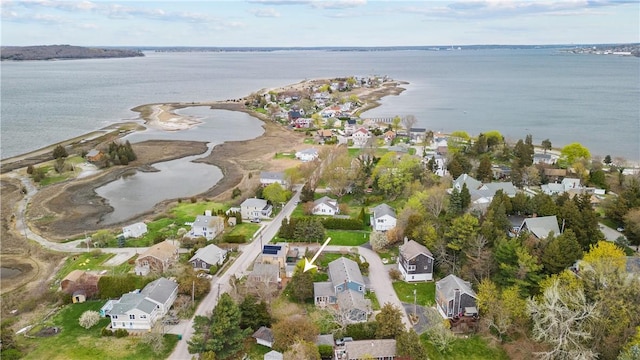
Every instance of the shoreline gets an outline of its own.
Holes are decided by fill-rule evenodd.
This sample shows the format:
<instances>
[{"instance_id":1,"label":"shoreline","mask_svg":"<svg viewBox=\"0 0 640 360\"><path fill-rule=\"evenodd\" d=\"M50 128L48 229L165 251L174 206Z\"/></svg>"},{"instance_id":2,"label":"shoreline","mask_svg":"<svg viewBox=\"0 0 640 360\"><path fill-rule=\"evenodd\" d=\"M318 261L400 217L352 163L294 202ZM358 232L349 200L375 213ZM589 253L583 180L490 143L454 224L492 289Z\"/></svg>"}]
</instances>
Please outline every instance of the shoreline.
<instances>
[{"instance_id":1,"label":"shoreline","mask_svg":"<svg viewBox=\"0 0 640 360\"><path fill-rule=\"evenodd\" d=\"M59 145L71 148L70 153L85 151L150 127L166 131L180 131L197 126L201 121L176 114L175 110L189 107L206 106L212 109L243 112L261 121L264 133L255 138L237 141L227 141L214 147L209 155L195 161L217 166L222 171L222 178L208 189L194 197L223 202L232 200L232 190L238 186L244 194L254 190L259 177L251 176L255 171L270 170L282 170L295 164L274 160L274 153L289 151L310 146L302 142L307 136L302 132L294 131L274 121L268 116L245 107L248 97L224 101L155 103L139 105L130 110L139 113L139 118L132 121L118 123L23 154L2 160L0 171L3 175L8 172L50 161L52 149ZM81 178L75 177L69 180L41 188L34 197L27 214L27 220L32 230L54 241L63 241L102 229L113 229L127 223L144 220L164 214L167 208L179 199L167 199L158 203L150 210L115 224L101 224L102 217L113 210L111 206L95 193L95 188L115 180L124 173L131 171L149 171L154 163L206 153L206 143L195 141L163 140L149 140L132 144L136 153L141 149L145 155L129 165L100 170L94 174ZM394 81L379 88L363 89L360 93L364 106L357 111L360 113L380 105L379 100L384 96L401 94L405 89L399 86L407 83ZM310 85L309 81L302 82L275 89L284 90Z\"/></svg>"}]
</instances>

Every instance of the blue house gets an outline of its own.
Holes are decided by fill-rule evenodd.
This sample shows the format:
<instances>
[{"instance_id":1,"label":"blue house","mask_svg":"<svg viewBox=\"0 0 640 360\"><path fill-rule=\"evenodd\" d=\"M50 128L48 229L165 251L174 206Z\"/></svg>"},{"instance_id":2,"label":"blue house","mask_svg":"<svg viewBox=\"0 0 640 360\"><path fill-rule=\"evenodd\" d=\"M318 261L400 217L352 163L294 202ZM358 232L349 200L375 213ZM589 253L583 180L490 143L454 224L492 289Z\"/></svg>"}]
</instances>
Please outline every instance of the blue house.
<instances>
[{"instance_id":1,"label":"blue house","mask_svg":"<svg viewBox=\"0 0 640 360\"><path fill-rule=\"evenodd\" d=\"M355 261L342 257L329 263L328 268L329 281L325 282L318 282L314 283L314 301L316 306L323 307L333 307L342 315L344 320L348 323L362 322L366 321L371 311L371 304L370 300L364 297L366 289L363 277L361 273L358 265Z\"/></svg>"}]
</instances>

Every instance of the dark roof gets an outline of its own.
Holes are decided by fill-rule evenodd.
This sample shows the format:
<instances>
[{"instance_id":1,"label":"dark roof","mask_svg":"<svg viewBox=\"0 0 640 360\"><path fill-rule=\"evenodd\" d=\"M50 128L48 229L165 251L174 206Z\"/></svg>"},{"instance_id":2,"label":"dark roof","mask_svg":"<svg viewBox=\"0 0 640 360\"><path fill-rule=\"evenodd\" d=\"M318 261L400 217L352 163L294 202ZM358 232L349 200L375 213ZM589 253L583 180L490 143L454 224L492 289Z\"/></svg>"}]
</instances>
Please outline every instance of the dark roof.
<instances>
[{"instance_id":1,"label":"dark roof","mask_svg":"<svg viewBox=\"0 0 640 360\"><path fill-rule=\"evenodd\" d=\"M257 331L253 333L252 337L257 339L264 340L268 342L272 342L274 341L274 337L273 333L271 329L264 326L261 326Z\"/></svg>"}]
</instances>

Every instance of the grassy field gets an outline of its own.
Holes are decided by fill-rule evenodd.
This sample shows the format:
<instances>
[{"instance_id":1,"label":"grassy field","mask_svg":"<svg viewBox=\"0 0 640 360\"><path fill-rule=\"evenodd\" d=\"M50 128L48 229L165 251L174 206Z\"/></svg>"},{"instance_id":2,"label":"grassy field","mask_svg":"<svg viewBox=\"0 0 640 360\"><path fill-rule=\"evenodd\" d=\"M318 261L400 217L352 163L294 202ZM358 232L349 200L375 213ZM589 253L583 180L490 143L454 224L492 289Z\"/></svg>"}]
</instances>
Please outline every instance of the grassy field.
<instances>
[{"instance_id":1,"label":"grassy field","mask_svg":"<svg viewBox=\"0 0 640 360\"><path fill-rule=\"evenodd\" d=\"M430 343L426 334L422 334L421 339L426 348L429 359L436 360L508 360L509 358L504 350L490 345L484 339L477 335L472 335L467 338L460 338L454 341L447 349L445 353L440 352L437 348Z\"/></svg>"},{"instance_id":2,"label":"grassy field","mask_svg":"<svg viewBox=\"0 0 640 360\"><path fill-rule=\"evenodd\" d=\"M91 252L89 253L84 253L72 255L69 256L60 270L57 275L57 278L62 279L72 271L75 270L111 270L114 268L102 266L103 263L115 255L114 254L106 253Z\"/></svg>"},{"instance_id":3,"label":"grassy field","mask_svg":"<svg viewBox=\"0 0 640 360\"><path fill-rule=\"evenodd\" d=\"M433 282L407 283L403 281L392 282L394 289L401 302L414 303L414 289L417 289L416 298L417 305L427 306L431 306L435 304L435 283Z\"/></svg>"},{"instance_id":4,"label":"grassy field","mask_svg":"<svg viewBox=\"0 0 640 360\"><path fill-rule=\"evenodd\" d=\"M373 291L367 291L365 295L365 298L371 300L372 308L373 312L374 311L380 310L380 305L376 295Z\"/></svg>"},{"instance_id":5,"label":"grassy field","mask_svg":"<svg viewBox=\"0 0 640 360\"><path fill-rule=\"evenodd\" d=\"M99 323L90 329L84 329L78 323L78 319L83 312L89 310L98 311L104 302L91 301L85 303L68 305L52 318L46 322L46 326L56 326L60 328L60 332L56 335L51 337L25 338L25 344L29 349L24 359L45 359L49 360L76 359L151 359L166 358L175 346L178 340L176 335L165 335L164 341L165 345L164 352L155 355L148 346L141 343L141 337L130 336L125 338L101 337L101 330L109 324L109 319L101 319ZM35 335L33 329L31 335Z\"/></svg>"},{"instance_id":6,"label":"grassy field","mask_svg":"<svg viewBox=\"0 0 640 360\"><path fill-rule=\"evenodd\" d=\"M397 260L399 252L399 248L395 245L393 248L382 250L384 251L377 252L377 253L381 259L387 259L386 260L386 264L392 264L397 262ZM384 260L383 261L385 264Z\"/></svg>"},{"instance_id":7,"label":"grassy field","mask_svg":"<svg viewBox=\"0 0 640 360\"><path fill-rule=\"evenodd\" d=\"M367 243L369 240L369 232L365 231L358 231L336 230L327 230L326 233L327 237L332 237L329 245L342 246L358 246Z\"/></svg>"},{"instance_id":8,"label":"grassy field","mask_svg":"<svg viewBox=\"0 0 640 360\"><path fill-rule=\"evenodd\" d=\"M244 235L247 239L249 241L260 227L260 225L252 223L247 222L243 222L242 224L237 225L231 229L231 231L227 234L234 235Z\"/></svg>"}]
</instances>

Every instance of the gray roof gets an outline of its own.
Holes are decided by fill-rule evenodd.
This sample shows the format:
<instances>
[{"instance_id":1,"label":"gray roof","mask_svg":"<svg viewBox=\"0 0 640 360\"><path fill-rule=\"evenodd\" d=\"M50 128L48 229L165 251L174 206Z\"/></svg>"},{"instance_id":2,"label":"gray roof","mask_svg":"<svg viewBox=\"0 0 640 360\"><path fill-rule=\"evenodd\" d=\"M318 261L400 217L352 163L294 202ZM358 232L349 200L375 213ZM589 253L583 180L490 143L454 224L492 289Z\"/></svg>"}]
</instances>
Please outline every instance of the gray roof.
<instances>
[{"instance_id":1,"label":"gray roof","mask_svg":"<svg viewBox=\"0 0 640 360\"><path fill-rule=\"evenodd\" d=\"M330 207L334 209L336 209L338 208L336 199L333 199L327 196L325 196L323 197L318 199L314 201L314 206L316 206L323 203Z\"/></svg>"},{"instance_id":2,"label":"gray roof","mask_svg":"<svg viewBox=\"0 0 640 360\"><path fill-rule=\"evenodd\" d=\"M224 257L227 251L222 249L218 247L214 244L211 244L203 248L198 249L194 255L193 255L189 261L192 261L196 259L200 259L209 264L218 264Z\"/></svg>"},{"instance_id":3,"label":"gray roof","mask_svg":"<svg viewBox=\"0 0 640 360\"><path fill-rule=\"evenodd\" d=\"M392 358L396 356L396 339L377 339L375 340L360 340L345 343L345 349L349 360L356 359L362 359L369 355L375 358Z\"/></svg>"},{"instance_id":4,"label":"gray roof","mask_svg":"<svg viewBox=\"0 0 640 360\"><path fill-rule=\"evenodd\" d=\"M330 279L334 287L345 282L355 282L364 285L364 280L361 273L358 265L355 261L348 259L344 257L341 257L329 263L329 273Z\"/></svg>"},{"instance_id":5,"label":"gray roof","mask_svg":"<svg viewBox=\"0 0 640 360\"><path fill-rule=\"evenodd\" d=\"M396 218L396 214L393 208L392 208L388 205L384 203L373 208L373 213L374 219L380 218L381 217L385 215L388 215L394 218Z\"/></svg>"},{"instance_id":6,"label":"gray roof","mask_svg":"<svg viewBox=\"0 0 640 360\"><path fill-rule=\"evenodd\" d=\"M279 264L261 263L255 263L252 271L250 275L252 277L258 277L262 280L277 281L280 275L279 268Z\"/></svg>"},{"instance_id":7,"label":"gray roof","mask_svg":"<svg viewBox=\"0 0 640 360\"><path fill-rule=\"evenodd\" d=\"M124 315L128 312L134 309L138 309L148 314L152 313L157 304L154 303L146 299L145 295L140 293L127 293L122 296L113 306L109 313L111 315Z\"/></svg>"},{"instance_id":8,"label":"gray roof","mask_svg":"<svg viewBox=\"0 0 640 360\"><path fill-rule=\"evenodd\" d=\"M263 199L253 198L247 198L241 205L241 207L248 207L264 209L269 206L268 205L267 201Z\"/></svg>"},{"instance_id":9,"label":"gray roof","mask_svg":"<svg viewBox=\"0 0 640 360\"><path fill-rule=\"evenodd\" d=\"M273 350L270 351L264 355L264 360L283 360L283 354L277 351Z\"/></svg>"},{"instance_id":10,"label":"gray roof","mask_svg":"<svg viewBox=\"0 0 640 360\"><path fill-rule=\"evenodd\" d=\"M260 178L263 179L277 180L284 181L285 177L285 176L284 172L269 172L265 171L260 173Z\"/></svg>"},{"instance_id":11,"label":"gray roof","mask_svg":"<svg viewBox=\"0 0 640 360\"><path fill-rule=\"evenodd\" d=\"M351 289L350 289L336 293L337 303L340 308L344 310L355 309L360 310L366 313L371 312L371 300L364 298L364 294L355 290Z\"/></svg>"},{"instance_id":12,"label":"gray roof","mask_svg":"<svg viewBox=\"0 0 640 360\"><path fill-rule=\"evenodd\" d=\"M192 225L192 227L198 226L199 227L206 227L213 226L217 223L222 223L224 222L223 218L218 216L198 215Z\"/></svg>"},{"instance_id":13,"label":"gray roof","mask_svg":"<svg viewBox=\"0 0 640 360\"><path fill-rule=\"evenodd\" d=\"M330 282L314 282L314 297L321 296L334 296L334 291L333 284Z\"/></svg>"},{"instance_id":14,"label":"gray roof","mask_svg":"<svg viewBox=\"0 0 640 360\"><path fill-rule=\"evenodd\" d=\"M273 332L271 329L264 326L261 326L258 330L253 333L252 337L258 339L264 340L268 342L272 342L274 341L274 337Z\"/></svg>"},{"instance_id":15,"label":"gray roof","mask_svg":"<svg viewBox=\"0 0 640 360\"><path fill-rule=\"evenodd\" d=\"M513 183L509 182L490 182L492 183L488 183L484 184L484 187L486 187L488 191L492 192L493 196L498 190L502 190L505 195L512 197L516 195L517 191Z\"/></svg>"},{"instance_id":16,"label":"gray roof","mask_svg":"<svg viewBox=\"0 0 640 360\"><path fill-rule=\"evenodd\" d=\"M468 189L471 190L477 189L481 187L482 183L465 173L466 174L461 174L454 182L454 186L457 185L462 189L463 184L466 184Z\"/></svg>"},{"instance_id":17,"label":"gray roof","mask_svg":"<svg viewBox=\"0 0 640 360\"><path fill-rule=\"evenodd\" d=\"M334 346L334 338L333 334L325 334L321 335L318 335L316 339L316 345L329 345Z\"/></svg>"},{"instance_id":18,"label":"gray roof","mask_svg":"<svg viewBox=\"0 0 640 360\"><path fill-rule=\"evenodd\" d=\"M546 216L544 217L540 217L528 218L524 220L521 226L521 231L526 227L530 233L541 239L547 237L550 232L553 232L555 236L560 234L560 230L558 225L557 216Z\"/></svg>"},{"instance_id":19,"label":"gray roof","mask_svg":"<svg viewBox=\"0 0 640 360\"><path fill-rule=\"evenodd\" d=\"M140 293L152 300L156 301L163 304L169 299L174 291L178 288L178 284L174 281L164 278L159 278L146 285Z\"/></svg>"},{"instance_id":20,"label":"gray roof","mask_svg":"<svg viewBox=\"0 0 640 360\"><path fill-rule=\"evenodd\" d=\"M473 290L469 282L463 280L452 274L451 274L436 282L436 292L443 295L447 300L454 298L454 291L457 289L464 293L473 296L471 297L477 298L476 294ZM435 296L438 297L438 295Z\"/></svg>"},{"instance_id":21,"label":"gray roof","mask_svg":"<svg viewBox=\"0 0 640 360\"><path fill-rule=\"evenodd\" d=\"M408 260L414 258L420 254L424 254L429 257L433 259L433 255L428 249L428 248L421 244L413 240L409 240L407 243L400 246L399 250L402 255L402 257Z\"/></svg>"}]
</instances>

